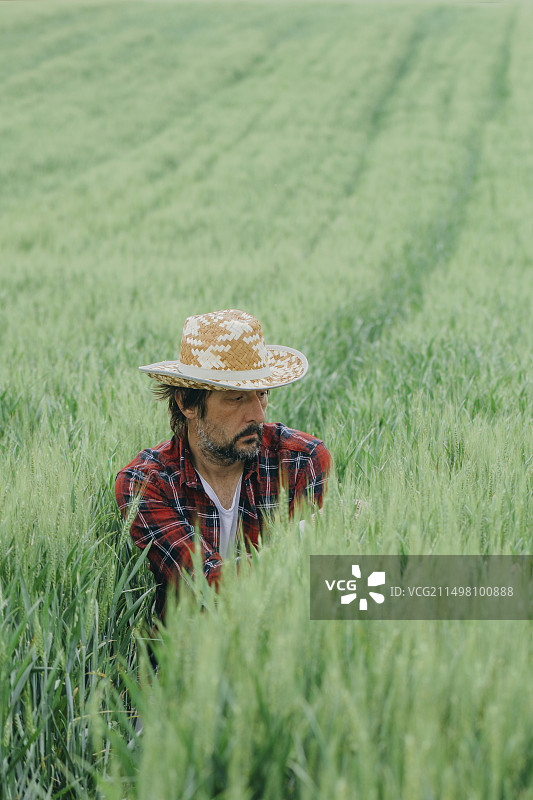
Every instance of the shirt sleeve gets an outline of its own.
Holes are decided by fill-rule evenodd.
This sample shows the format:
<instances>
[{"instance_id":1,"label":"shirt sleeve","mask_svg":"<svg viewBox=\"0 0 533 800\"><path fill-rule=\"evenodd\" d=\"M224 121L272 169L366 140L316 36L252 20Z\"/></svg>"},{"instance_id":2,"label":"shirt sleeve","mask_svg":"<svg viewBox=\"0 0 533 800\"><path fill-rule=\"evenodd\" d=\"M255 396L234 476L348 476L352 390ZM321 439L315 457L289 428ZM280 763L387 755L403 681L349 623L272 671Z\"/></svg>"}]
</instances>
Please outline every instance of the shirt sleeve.
<instances>
[{"instance_id":1,"label":"shirt sleeve","mask_svg":"<svg viewBox=\"0 0 533 800\"><path fill-rule=\"evenodd\" d=\"M320 508L322 507L328 477L331 467L331 456L323 442L316 440L316 444L307 456L298 455L299 466L296 470L294 493L290 503L289 514L293 515L295 506L305 500Z\"/></svg>"},{"instance_id":2,"label":"shirt sleeve","mask_svg":"<svg viewBox=\"0 0 533 800\"><path fill-rule=\"evenodd\" d=\"M222 558L216 550L212 549L187 518L179 503L170 504L156 474L128 467L118 473L115 484L115 495L119 508L127 523L131 523L130 532L135 544L142 549L151 545L148 555L151 570L158 581L170 583L176 586L184 570L190 574L194 571L192 557L197 541L202 546L203 570L209 584L218 587L221 571Z\"/></svg>"}]
</instances>

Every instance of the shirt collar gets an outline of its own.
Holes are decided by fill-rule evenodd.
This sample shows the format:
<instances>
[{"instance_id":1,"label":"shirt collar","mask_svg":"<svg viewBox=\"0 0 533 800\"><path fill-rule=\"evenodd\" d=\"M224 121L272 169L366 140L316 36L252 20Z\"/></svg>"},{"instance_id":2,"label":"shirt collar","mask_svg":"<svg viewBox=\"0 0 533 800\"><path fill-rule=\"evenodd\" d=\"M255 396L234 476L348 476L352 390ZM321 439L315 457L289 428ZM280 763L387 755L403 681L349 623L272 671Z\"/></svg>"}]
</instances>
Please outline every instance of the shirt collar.
<instances>
[{"instance_id":1,"label":"shirt collar","mask_svg":"<svg viewBox=\"0 0 533 800\"><path fill-rule=\"evenodd\" d=\"M243 473L243 481L248 481L254 473L257 477L258 471L258 453L254 458L250 460L245 462L245 467Z\"/></svg>"},{"instance_id":2,"label":"shirt collar","mask_svg":"<svg viewBox=\"0 0 533 800\"><path fill-rule=\"evenodd\" d=\"M179 437L175 437L179 455L180 475L180 485L185 484L190 487L201 488L201 484L193 465L190 450L188 443L186 428Z\"/></svg>"}]
</instances>

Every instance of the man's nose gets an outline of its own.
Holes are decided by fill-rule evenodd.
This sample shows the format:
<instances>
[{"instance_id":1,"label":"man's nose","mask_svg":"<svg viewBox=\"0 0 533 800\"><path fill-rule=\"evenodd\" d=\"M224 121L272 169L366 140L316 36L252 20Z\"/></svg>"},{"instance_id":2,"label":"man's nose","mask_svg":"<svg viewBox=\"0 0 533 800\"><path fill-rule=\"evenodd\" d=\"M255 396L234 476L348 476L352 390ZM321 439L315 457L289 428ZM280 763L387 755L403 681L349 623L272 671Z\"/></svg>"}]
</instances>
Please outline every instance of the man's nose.
<instances>
[{"instance_id":1,"label":"man's nose","mask_svg":"<svg viewBox=\"0 0 533 800\"><path fill-rule=\"evenodd\" d=\"M255 422L260 424L264 422L265 418L265 408L259 396L256 392L252 391L248 402L247 405L247 422Z\"/></svg>"}]
</instances>

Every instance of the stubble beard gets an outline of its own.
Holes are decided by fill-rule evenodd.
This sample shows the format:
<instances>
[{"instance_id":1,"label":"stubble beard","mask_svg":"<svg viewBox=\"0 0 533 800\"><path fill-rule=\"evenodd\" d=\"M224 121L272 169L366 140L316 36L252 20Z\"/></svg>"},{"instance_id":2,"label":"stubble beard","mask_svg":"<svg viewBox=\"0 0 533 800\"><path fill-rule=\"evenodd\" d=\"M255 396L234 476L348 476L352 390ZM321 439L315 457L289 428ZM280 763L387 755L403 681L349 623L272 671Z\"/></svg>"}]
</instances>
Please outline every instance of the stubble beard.
<instances>
[{"instance_id":1,"label":"stubble beard","mask_svg":"<svg viewBox=\"0 0 533 800\"><path fill-rule=\"evenodd\" d=\"M263 433L263 424L251 424L228 442L221 442L215 438L215 431L213 427L201 419L197 419L194 423L200 449L204 457L213 463L226 465L228 466L237 462L250 460L256 456L259 450ZM238 446L238 442L241 437L257 434L258 438L257 443Z\"/></svg>"}]
</instances>

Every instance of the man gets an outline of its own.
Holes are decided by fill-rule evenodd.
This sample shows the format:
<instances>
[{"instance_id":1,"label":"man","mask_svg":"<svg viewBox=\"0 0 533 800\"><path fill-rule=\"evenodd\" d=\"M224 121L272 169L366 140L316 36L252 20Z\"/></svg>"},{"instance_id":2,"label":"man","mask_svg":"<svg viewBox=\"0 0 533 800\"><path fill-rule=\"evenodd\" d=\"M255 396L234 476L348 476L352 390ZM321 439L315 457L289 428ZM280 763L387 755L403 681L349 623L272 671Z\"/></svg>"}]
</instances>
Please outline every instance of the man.
<instances>
[{"instance_id":1,"label":"man","mask_svg":"<svg viewBox=\"0 0 533 800\"><path fill-rule=\"evenodd\" d=\"M171 440L142 452L116 476L115 493L122 514L127 517L132 504L138 503L131 528L132 538L141 549L151 544L147 559L156 578L156 613L162 618L169 584L177 588L183 571L192 572L192 552L198 543L201 547L204 573L209 583L218 586L223 560L233 557L239 524L247 552L258 545L267 517L278 508L282 486L287 500L290 517L305 499L320 509L330 464L330 455L322 441L280 424L264 423L269 390L303 378L309 366L303 353L284 346L266 346L259 321L243 311L229 310L188 317L183 330L179 361L164 361L139 368L157 381L156 396L168 400L171 424L174 434Z\"/></svg>"}]
</instances>

